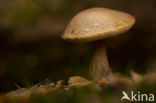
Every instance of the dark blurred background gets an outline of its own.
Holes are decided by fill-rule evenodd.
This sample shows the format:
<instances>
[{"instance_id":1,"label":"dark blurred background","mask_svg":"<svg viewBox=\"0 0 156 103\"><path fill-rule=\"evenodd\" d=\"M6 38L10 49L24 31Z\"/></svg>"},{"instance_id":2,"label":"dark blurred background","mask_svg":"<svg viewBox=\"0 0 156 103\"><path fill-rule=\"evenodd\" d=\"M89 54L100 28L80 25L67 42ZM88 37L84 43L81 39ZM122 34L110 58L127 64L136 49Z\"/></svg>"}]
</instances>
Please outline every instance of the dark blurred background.
<instances>
[{"instance_id":1,"label":"dark blurred background","mask_svg":"<svg viewBox=\"0 0 156 103\"><path fill-rule=\"evenodd\" d=\"M132 70L142 74L156 69L156 0L45 0L0 0L0 93L5 92L16 89L16 84L22 87L28 87L33 85L45 79L56 81L62 79L67 80L70 76L77 75L88 77L89 62L90 62L93 51L92 44L76 44L65 41L61 39L60 35L64 30L67 24L72 17L77 13L82 10L93 7L102 7L109 8L126 12L131 14L136 17L136 23L132 29L128 32L118 37L108 40L108 51L109 61L112 69L116 72L121 72L127 74Z\"/></svg>"}]
</instances>

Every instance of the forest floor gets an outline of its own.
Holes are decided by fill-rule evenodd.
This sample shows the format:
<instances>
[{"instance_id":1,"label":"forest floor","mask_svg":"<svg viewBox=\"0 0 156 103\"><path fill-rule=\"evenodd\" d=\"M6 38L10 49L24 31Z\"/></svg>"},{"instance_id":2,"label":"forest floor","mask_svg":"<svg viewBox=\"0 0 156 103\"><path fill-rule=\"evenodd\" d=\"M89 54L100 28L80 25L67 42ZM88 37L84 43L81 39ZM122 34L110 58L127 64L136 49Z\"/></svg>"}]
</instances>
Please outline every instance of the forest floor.
<instances>
[{"instance_id":1,"label":"forest floor","mask_svg":"<svg viewBox=\"0 0 156 103\"><path fill-rule=\"evenodd\" d=\"M149 95L150 93L155 94L156 94L156 87L155 89L156 83L156 73L155 71L147 73L148 74L141 75L132 71L132 72L129 73L132 75L128 76L122 75L118 73L113 74L113 78L111 76L108 82L105 78L103 78L97 82L95 82L91 81L79 76L70 77L67 84L64 80L60 80L56 83L52 82L48 80L45 80L35 85L30 88L22 88L17 85L18 89L14 91L9 92L5 94L0 95L0 103L121 103L121 99L123 95L123 91L124 91L128 94L130 94L133 90L137 96L142 94L146 94ZM124 103L128 103L131 101L125 100L123 100Z\"/></svg>"}]
</instances>

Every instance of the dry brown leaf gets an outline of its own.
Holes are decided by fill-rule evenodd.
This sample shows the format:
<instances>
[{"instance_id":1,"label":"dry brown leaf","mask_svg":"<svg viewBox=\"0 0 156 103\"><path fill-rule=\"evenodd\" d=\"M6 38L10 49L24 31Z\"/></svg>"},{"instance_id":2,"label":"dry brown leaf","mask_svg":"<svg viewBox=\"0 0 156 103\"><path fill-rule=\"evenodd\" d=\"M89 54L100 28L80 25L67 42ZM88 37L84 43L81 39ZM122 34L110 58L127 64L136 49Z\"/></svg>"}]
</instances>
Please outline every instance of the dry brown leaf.
<instances>
[{"instance_id":1,"label":"dry brown leaf","mask_svg":"<svg viewBox=\"0 0 156 103\"><path fill-rule=\"evenodd\" d=\"M68 86L71 87L81 87L89 85L93 83L93 82L85 79L85 78L78 76L73 76L75 77L70 77L68 81Z\"/></svg>"}]
</instances>

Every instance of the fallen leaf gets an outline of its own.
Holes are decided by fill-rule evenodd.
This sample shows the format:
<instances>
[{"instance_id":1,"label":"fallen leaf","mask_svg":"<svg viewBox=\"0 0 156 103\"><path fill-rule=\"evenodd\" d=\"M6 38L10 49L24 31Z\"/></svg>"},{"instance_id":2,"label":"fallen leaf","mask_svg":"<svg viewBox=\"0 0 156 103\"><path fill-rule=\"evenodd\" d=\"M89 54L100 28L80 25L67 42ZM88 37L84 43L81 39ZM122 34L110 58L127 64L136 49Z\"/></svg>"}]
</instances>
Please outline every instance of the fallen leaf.
<instances>
[{"instance_id":1,"label":"fallen leaf","mask_svg":"<svg viewBox=\"0 0 156 103\"><path fill-rule=\"evenodd\" d=\"M73 76L75 77L70 77L68 81L68 86L71 87L81 87L89 85L93 83L93 82L85 79L85 78L78 76Z\"/></svg>"}]
</instances>

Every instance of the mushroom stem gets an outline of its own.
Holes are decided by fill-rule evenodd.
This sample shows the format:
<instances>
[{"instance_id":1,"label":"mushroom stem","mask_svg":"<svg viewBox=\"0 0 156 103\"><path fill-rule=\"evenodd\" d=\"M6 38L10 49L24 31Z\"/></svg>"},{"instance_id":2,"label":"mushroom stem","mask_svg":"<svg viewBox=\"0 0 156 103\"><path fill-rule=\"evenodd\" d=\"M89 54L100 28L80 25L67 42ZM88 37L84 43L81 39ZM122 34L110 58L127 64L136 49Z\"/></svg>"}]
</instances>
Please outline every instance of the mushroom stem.
<instances>
[{"instance_id":1,"label":"mushroom stem","mask_svg":"<svg viewBox=\"0 0 156 103\"><path fill-rule=\"evenodd\" d=\"M91 65L90 63L91 74L93 78L94 81L97 81L103 77L107 77L110 73L111 75L111 70L108 62L106 48L106 42L100 41L101 42L96 42L95 45L95 50L94 54L92 58Z\"/></svg>"}]
</instances>

